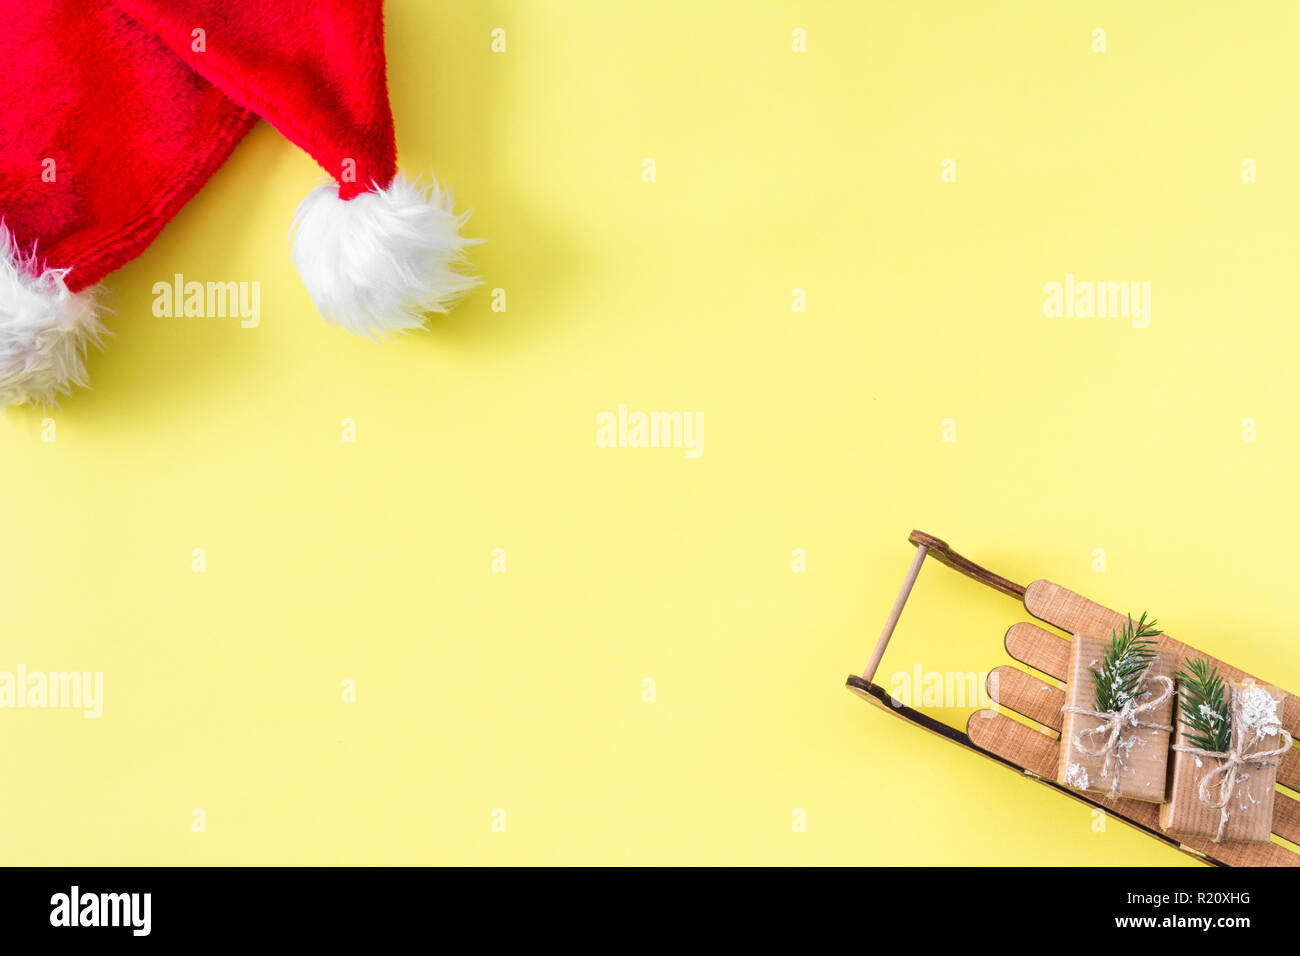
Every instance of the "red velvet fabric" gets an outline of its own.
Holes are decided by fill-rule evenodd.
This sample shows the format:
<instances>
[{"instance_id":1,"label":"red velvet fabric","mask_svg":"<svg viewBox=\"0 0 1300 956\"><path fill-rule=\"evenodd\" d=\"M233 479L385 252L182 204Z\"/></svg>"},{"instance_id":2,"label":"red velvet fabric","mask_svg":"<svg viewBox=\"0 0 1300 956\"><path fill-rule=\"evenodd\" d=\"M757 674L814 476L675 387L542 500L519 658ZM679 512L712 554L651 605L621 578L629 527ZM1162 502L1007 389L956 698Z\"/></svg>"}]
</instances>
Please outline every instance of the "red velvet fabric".
<instances>
[{"instance_id":1,"label":"red velvet fabric","mask_svg":"<svg viewBox=\"0 0 1300 956\"><path fill-rule=\"evenodd\" d=\"M224 161L258 117L267 119L338 181L342 199L391 181L396 171L395 141L386 85L381 0L273 0L265 5L226 0L0 0L0 58L8 78L0 87L0 217L25 253L35 250L42 268L68 268L67 285L75 292L92 285L139 254Z\"/></svg>"}]
</instances>

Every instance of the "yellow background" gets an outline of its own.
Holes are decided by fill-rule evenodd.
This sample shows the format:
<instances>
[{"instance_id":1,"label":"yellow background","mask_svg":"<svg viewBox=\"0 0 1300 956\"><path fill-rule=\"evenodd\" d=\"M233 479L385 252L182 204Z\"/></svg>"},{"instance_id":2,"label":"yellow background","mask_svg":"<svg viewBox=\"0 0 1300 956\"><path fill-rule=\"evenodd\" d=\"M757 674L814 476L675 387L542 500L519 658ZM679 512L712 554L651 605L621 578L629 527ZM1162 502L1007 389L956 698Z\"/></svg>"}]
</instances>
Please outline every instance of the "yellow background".
<instances>
[{"instance_id":1,"label":"yellow background","mask_svg":"<svg viewBox=\"0 0 1300 956\"><path fill-rule=\"evenodd\" d=\"M1 670L103 670L104 717L62 711L0 711L0 833L6 863L1184 863L1186 858L1117 823L1095 834L1089 809L868 707L841 686L865 662L913 552L905 537L916 526L1017 581L1047 576L1125 611L1151 610L1175 636L1289 688L1300 688L1292 546L1300 427L1295 390L1300 129L1294 121L1300 17L1294 4L792 3L390 2L390 80L403 167L434 172L470 207L482 288L429 332L377 347L322 323L297 278L283 240L296 204L322 176L311 160L263 123L146 254L106 282L114 339L89 362L94 387L53 411L58 441L41 442L43 411L12 409L0 423L7 504L0 512ZM990 670L1021 607L934 564L925 569L882 670ZM1153 323L1043 317L1043 285L1065 276L1152 282ZM596 447L595 415L618 407L703 412L705 453ZM260 281L262 322L152 317L152 284L180 272L192 281ZM491 574L491 549L506 548L508 573ZM958 182L940 181L943 158L956 158ZM1241 181L1244 157L1257 160L1258 183ZM793 29L807 30L807 53L791 52ZM339 700L344 678L356 680L357 703ZM206 549L207 573L191 571L193 548ZM1258 442L1242 442L1242 419L1257 421ZM807 573L792 573L792 549L806 550ZM506 29L507 53L489 50L496 27ZM792 289L806 289L807 312L792 312Z\"/></svg>"}]
</instances>

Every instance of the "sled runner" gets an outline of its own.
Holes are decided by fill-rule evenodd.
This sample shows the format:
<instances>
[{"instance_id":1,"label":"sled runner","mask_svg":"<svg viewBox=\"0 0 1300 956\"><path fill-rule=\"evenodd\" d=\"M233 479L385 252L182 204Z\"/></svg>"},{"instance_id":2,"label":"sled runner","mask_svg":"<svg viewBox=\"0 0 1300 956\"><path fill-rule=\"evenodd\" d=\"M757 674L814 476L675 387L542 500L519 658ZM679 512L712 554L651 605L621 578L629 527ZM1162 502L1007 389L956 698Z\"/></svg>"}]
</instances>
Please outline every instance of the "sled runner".
<instances>
[{"instance_id":1,"label":"sled runner","mask_svg":"<svg viewBox=\"0 0 1300 956\"><path fill-rule=\"evenodd\" d=\"M944 541L916 530L908 538L917 550L902 587L864 673L848 677L847 688L869 702L920 727L985 756L1093 807L1201 860L1220 866L1300 866L1300 854L1281 843L1215 843L1207 838L1178 837L1159 828L1159 804L1076 790L1056 782L1064 690L1033 675L1035 671L1063 682L1070 656L1070 640L1059 632L1107 635L1125 624L1126 616L1044 579L1021 586L978 565L953 551ZM912 707L901 705L873 679L926 556L1021 602L1029 614L1060 632L1028 623L1016 623L1005 633L1005 648L1010 657L1032 671L1003 664L989 673L988 692L998 704L1043 726L1041 731L996 711L980 710L971 715L964 732ZM1300 845L1300 748L1291 748L1277 768L1277 782L1287 789L1277 791L1272 820L1273 835ZM1207 658L1227 680L1239 681L1251 675L1161 634L1156 643L1179 654ZM1300 699L1288 692L1282 714L1282 727L1300 740Z\"/></svg>"}]
</instances>

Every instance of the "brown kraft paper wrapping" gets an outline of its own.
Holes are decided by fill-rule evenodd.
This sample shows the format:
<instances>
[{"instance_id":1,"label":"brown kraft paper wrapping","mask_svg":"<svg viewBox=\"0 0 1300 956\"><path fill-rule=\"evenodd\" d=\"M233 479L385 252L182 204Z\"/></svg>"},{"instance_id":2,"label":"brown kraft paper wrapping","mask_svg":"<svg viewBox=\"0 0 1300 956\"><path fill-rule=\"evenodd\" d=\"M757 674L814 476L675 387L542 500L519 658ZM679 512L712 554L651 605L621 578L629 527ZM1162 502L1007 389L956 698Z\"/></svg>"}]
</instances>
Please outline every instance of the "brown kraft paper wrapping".
<instances>
[{"instance_id":1,"label":"brown kraft paper wrapping","mask_svg":"<svg viewBox=\"0 0 1300 956\"><path fill-rule=\"evenodd\" d=\"M1261 843L1270 841L1276 776L1276 757L1264 758L1264 765L1249 763L1251 755L1278 749L1286 733L1279 728L1255 740L1253 732L1245 737L1242 752L1246 761L1232 773L1236 779L1224 807L1229 812L1225 821L1221 809L1211 808L1201 797L1201 782L1208 774L1215 774L1207 789L1212 802L1217 802L1226 795L1224 761L1203 755L1173 750L1170 777L1170 799L1161 809L1160 824L1163 829L1178 835L1209 837L1214 840L1223 822L1223 841L1254 842ZM1276 714L1281 715L1286 694L1277 687L1251 683L1232 683L1232 703L1230 709L1234 721L1239 718L1238 694L1247 689L1265 692L1276 702ZM1180 746L1191 746L1185 725L1178 723L1175 743ZM1183 704L1180 696L1175 713L1175 721L1180 717Z\"/></svg>"},{"instance_id":2,"label":"brown kraft paper wrapping","mask_svg":"<svg viewBox=\"0 0 1300 956\"><path fill-rule=\"evenodd\" d=\"M1095 680L1090 670L1100 668L1111 639L1077 634L1072 642L1059 751L1058 782L1076 789L1110 796L1115 781L1112 774L1118 774L1118 796L1159 804L1165 800L1166 774L1171 733L1167 730L1144 726L1125 725L1120 732L1114 760L1108 770L1105 755L1094 756L1080 751L1077 739L1084 732L1083 744L1093 751L1105 742L1105 735L1085 733L1106 724L1102 718L1070 712L1069 707L1093 709L1095 705ZM1158 698L1170 686L1153 678L1164 677L1173 680L1177 665L1177 654L1156 647L1156 657L1148 669L1145 690L1137 699L1138 706ZM1141 711L1134 716L1143 723L1171 727L1174 703L1172 694L1153 709Z\"/></svg>"}]
</instances>

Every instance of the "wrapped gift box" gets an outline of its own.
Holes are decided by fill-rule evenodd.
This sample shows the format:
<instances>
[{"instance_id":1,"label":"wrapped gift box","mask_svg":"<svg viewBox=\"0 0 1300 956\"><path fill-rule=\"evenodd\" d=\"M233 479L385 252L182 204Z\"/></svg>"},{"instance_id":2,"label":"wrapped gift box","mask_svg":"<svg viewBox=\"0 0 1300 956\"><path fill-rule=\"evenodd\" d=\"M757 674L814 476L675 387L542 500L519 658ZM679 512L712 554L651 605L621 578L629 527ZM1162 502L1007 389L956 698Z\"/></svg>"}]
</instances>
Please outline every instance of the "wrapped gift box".
<instances>
[{"instance_id":1,"label":"wrapped gift box","mask_svg":"<svg viewBox=\"0 0 1300 956\"><path fill-rule=\"evenodd\" d=\"M1108 769L1105 755L1096 756L1081 752L1076 742L1078 735L1102 726L1107 722L1102 718L1070 712L1071 706L1094 710L1096 687L1092 670L1099 669L1111 639L1077 634L1072 642L1059 753L1058 782L1075 789L1110 795L1114 781L1111 774L1118 774L1118 796L1161 804L1165 798L1170 731L1141 726L1125 726L1120 733L1114 759ZM1147 692L1139 695L1138 704L1158 698L1165 687L1163 682L1150 680L1156 677L1174 678L1178 656L1172 651L1154 648L1155 658L1148 670ZM1175 700L1171 696L1154 709L1142 711L1135 716L1144 723L1171 726ZM1104 734L1085 735L1082 742L1090 749L1098 749L1104 741Z\"/></svg>"},{"instance_id":2,"label":"wrapped gift box","mask_svg":"<svg viewBox=\"0 0 1300 956\"><path fill-rule=\"evenodd\" d=\"M1200 795L1200 782L1207 774L1218 773L1210 788L1210 797L1217 801L1221 797L1220 782L1225 774L1224 761L1208 756L1174 750L1169 801L1161 808L1160 826L1173 834L1214 838L1218 832L1223 812L1207 805ZM1270 842L1277 766L1252 764L1247 762L1234 773L1238 779L1226 806L1228 813L1222 837L1223 841ZM1286 693L1272 686L1252 682L1230 684L1233 690L1230 711L1233 721L1246 721L1244 745L1241 752L1247 758L1262 751L1276 750L1282 744L1280 721ZM1175 743L1182 746L1191 746L1186 725L1178 722ZM1180 696L1175 712L1175 720L1179 720L1184 704ZM1258 736L1254 733L1258 727L1264 732ZM1275 719L1270 729L1270 713Z\"/></svg>"}]
</instances>

